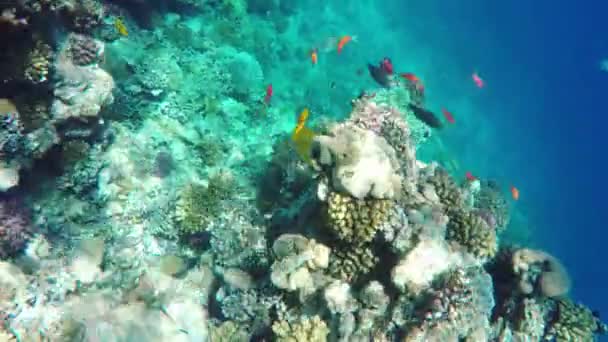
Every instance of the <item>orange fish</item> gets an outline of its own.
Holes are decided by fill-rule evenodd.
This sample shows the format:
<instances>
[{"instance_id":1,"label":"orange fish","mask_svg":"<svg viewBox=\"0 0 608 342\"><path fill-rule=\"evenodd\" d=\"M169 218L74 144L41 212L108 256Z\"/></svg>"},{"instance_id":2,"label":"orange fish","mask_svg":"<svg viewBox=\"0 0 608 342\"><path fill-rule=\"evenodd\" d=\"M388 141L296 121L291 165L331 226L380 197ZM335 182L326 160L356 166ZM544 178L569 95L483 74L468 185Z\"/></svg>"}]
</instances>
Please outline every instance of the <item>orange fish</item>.
<instances>
[{"instance_id":1,"label":"orange fish","mask_svg":"<svg viewBox=\"0 0 608 342\"><path fill-rule=\"evenodd\" d=\"M302 129L304 127L309 115L309 111L308 108L304 108L300 114L298 118L298 121L295 130L295 134L298 134Z\"/></svg>"},{"instance_id":2,"label":"orange fish","mask_svg":"<svg viewBox=\"0 0 608 342\"><path fill-rule=\"evenodd\" d=\"M316 50L316 48L312 50L311 55L311 60L313 65L316 65L318 60L317 48Z\"/></svg>"},{"instance_id":3,"label":"orange fish","mask_svg":"<svg viewBox=\"0 0 608 342\"><path fill-rule=\"evenodd\" d=\"M519 191L516 187L512 185L510 189L513 198L516 202L519 198Z\"/></svg>"},{"instance_id":4,"label":"orange fish","mask_svg":"<svg viewBox=\"0 0 608 342\"><path fill-rule=\"evenodd\" d=\"M467 171L465 175L466 179L469 181L473 181L477 180L477 176L476 178L470 171Z\"/></svg>"},{"instance_id":5,"label":"orange fish","mask_svg":"<svg viewBox=\"0 0 608 342\"><path fill-rule=\"evenodd\" d=\"M424 90L424 86L422 83L422 82L415 74L411 73L400 73L399 75L403 78L413 83L419 91L423 92Z\"/></svg>"},{"instance_id":6,"label":"orange fish","mask_svg":"<svg viewBox=\"0 0 608 342\"><path fill-rule=\"evenodd\" d=\"M450 112L444 108L442 108L442 112L444 115L444 116L449 123L454 124L455 122L455 120L451 112Z\"/></svg>"},{"instance_id":7,"label":"orange fish","mask_svg":"<svg viewBox=\"0 0 608 342\"><path fill-rule=\"evenodd\" d=\"M479 76L477 72L475 72L472 74L472 78L474 82L478 88L483 88L485 83L484 83L483 79Z\"/></svg>"},{"instance_id":8,"label":"orange fish","mask_svg":"<svg viewBox=\"0 0 608 342\"><path fill-rule=\"evenodd\" d=\"M272 84L269 84L266 89L266 93L264 99L265 104L268 105L270 104L270 101L273 95L273 88Z\"/></svg>"},{"instance_id":9,"label":"orange fish","mask_svg":"<svg viewBox=\"0 0 608 342\"><path fill-rule=\"evenodd\" d=\"M345 35L338 41L337 50L338 53L341 53L342 50L345 45L352 40L352 37L348 35Z\"/></svg>"}]
</instances>

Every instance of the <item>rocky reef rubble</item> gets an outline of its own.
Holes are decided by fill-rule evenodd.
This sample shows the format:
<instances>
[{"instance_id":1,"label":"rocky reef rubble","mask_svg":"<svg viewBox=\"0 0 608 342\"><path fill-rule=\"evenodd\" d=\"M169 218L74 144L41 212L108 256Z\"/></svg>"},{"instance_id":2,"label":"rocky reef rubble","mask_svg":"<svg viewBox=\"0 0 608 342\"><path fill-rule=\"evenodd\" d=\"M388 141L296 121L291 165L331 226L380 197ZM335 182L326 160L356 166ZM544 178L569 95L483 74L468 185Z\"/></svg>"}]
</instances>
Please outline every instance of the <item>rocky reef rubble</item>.
<instances>
[{"instance_id":1,"label":"rocky reef rubble","mask_svg":"<svg viewBox=\"0 0 608 342\"><path fill-rule=\"evenodd\" d=\"M66 249L57 249L41 235L34 235L22 254L0 265L0 300L1 334L18 338L27 336L83 341L120 339L129 336L151 341L225 341L240 340L315 341L509 341L526 340L589 341L608 330L592 310L567 298L571 280L561 262L544 251L499 245L499 231L508 219L503 200L487 185L457 184L446 171L435 164L418 161L405 114L365 98L355 100L350 118L330 125L316 134L310 147L310 165L289 157L283 167L298 170L298 176L283 179L272 211L262 217L250 197L238 197L235 181L223 170L194 187L169 166L160 175L152 164L147 175L136 181L126 176L141 167L125 145L161 143L138 136L124 139L104 152L110 161L103 169L112 171L97 193L105 199L96 204L108 223L83 234ZM81 104L58 97L56 108L68 118ZM273 158L272 174L283 172ZM66 82L66 93L79 83ZM84 212L82 203L72 210ZM73 44L84 44L77 36Z\"/></svg>"}]
</instances>

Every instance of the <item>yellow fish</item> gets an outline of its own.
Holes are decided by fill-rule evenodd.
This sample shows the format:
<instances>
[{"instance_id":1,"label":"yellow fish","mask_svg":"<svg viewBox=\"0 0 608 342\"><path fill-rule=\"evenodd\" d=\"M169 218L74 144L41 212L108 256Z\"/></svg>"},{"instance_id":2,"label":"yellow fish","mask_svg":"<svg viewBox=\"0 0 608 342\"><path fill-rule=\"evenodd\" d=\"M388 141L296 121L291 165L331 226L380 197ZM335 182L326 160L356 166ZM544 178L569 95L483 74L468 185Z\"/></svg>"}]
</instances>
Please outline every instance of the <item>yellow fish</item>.
<instances>
[{"instance_id":1,"label":"yellow fish","mask_svg":"<svg viewBox=\"0 0 608 342\"><path fill-rule=\"evenodd\" d=\"M308 108L304 108L302 112L300 114L298 118L298 121L294 133L298 133L304 126L306 122L309 115L309 111Z\"/></svg>"},{"instance_id":2,"label":"yellow fish","mask_svg":"<svg viewBox=\"0 0 608 342\"><path fill-rule=\"evenodd\" d=\"M128 36L128 31L125 25L121 19L120 18L116 18L114 24L115 27L118 33L123 36Z\"/></svg>"},{"instance_id":3,"label":"yellow fish","mask_svg":"<svg viewBox=\"0 0 608 342\"><path fill-rule=\"evenodd\" d=\"M292 140L294 144L296 152L303 161L311 165L311 149L315 134L313 131L306 127L302 124L303 125L297 125L292 135Z\"/></svg>"}]
</instances>

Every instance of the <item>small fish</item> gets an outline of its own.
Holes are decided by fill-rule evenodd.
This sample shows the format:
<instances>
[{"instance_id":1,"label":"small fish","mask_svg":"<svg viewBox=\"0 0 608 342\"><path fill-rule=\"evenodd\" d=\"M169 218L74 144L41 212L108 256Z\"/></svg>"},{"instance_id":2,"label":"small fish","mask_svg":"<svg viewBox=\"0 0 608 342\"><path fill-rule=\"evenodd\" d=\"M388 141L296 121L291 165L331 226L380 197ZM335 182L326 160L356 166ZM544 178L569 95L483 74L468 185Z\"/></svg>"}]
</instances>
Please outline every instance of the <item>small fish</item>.
<instances>
[{"instance_id":1,"label":"small fish","mask_svg":"<svg viewBox=\"0 0 608 342\"><path fill-rule=\"evenodd\" d=\"M465 176L468 182L469 181L473 181L477 180L477 176L476 178L470 171L466 171Z\"/></svg>"},{"instance_id":2,"label":"small fish","mask_svg":"<svg viewBox=\"0 0 608 342\"><path fill-rule=\"evenodd\" d=\"M422 83L422 82L415 74L411 73L402 73L398 75L413 83L419 91L424 92L424 86Z\"/></svg>"},{"instance_id":3,"label":"small fish","mask_svg":"<svg viewBox=\"0 0 608 342\"><path fill-rule=\"evenodd\" d=\"M292 141L294 145L296 152L302 160L308 164L312 164L311 152L315 134L312 130L304 126L300 127L296 126L292 135Z\"/></svg>"},{"instance_id":4,"label":"small fish","mask_svg":"<svg viewBox=\"0 0 608 342\"><path fill-rule=\"evenodd\" d=\"M454 124L455 122L455 120L451 112L448 111L444 108L442 108L442 112L444 116L449 123Z\"/></svg>"},{"instance_id":5,"label":"small fish","mask_svg":"<svg viewBox=\"0 0 608 342\"><path fill-rule=\"evenodd\" d=\"M304 108L300 114L298 118L298 119L295 130L294 129L294 134L298 134L300 130L304 127L307 120L309 116L309 112L308 108Z\"/></svg>"},{"instance_id":6,"label":"small fish","mask_svg":"<svg viewBox=\"0 0 608 342\"><path fill-rule=\"evenodd\" d=\"M519 191L515 186L511 185L510 189L512 196L512 197L516 202L519 198Z\"/></svg>"},{"instance_id":7,"label":"small fish","mask_svg":"<svg viewBox=\"0 0 608 342\"><path fill-rule=\"evenodd\" d=\"M476 73L478 72L474 72L472 75L472 78L474 82L478 88L483 88L484 86L484 82L482 78Z\"/></svg>"},{"instance_id":8,"label":"small fish","mask_svg":"<svg viewBox=\"0 0 608 342\"><path fill-rule=\"evenodd\" d=\"M317 50L316 48L311 51L311 60L313 65L316 65L318 61L318 57Z\"/></svg>"},{"instance_id":9,"label":"small fish","mask_svg":"<svg viewBox=\"0 0 608 342\"><path fill-rule=\"evenodd\" d=\"M384 57L381 63L382 68L390 75L392 75L394 70L393 67L393 65L391 59L387 57Z\"/></svg>"},{"instance_id":10,"label":"small fish","mask_svg":"<svg viewBox=\"0 0 608 342\"><path fill-rule=\"evenodd\" d=\"M371 76L378 84L386 88L390 88L391 84L391 79L390 81L389 75L382 67L373 65L368 63L368 69Z\"/></svg>"},{"instance_id":11,"label":"small fish","mask_svg":"<svg viewBox=\"0 0 608 342\"><path fill-rule=\"evenodd\" d=\"M269 105L272 97L273 95L273 88L272 84L269 84L266 89L266 93L264 99L264 103L267 105Z\"/></svg>"},{"instance_id":12,"label":"small fish","mask_svg":"<svg viewBox=\"0 0 608 342\"><path fill-rule=\"evenodd\" d=\"M114 22L114 25L118 33L123 36L128 36L128 31L125 24L124 23L121 18L116 18Z\"/></svg>"},{"instance_id":13,"label":"small fish","mask_svg":"<svg viewBox=\"0 0 608 342\"><path fill-rule=\"evenodd\" d=\"M344 46L354 38L348 35L345 35L339 40L337 46L337 51L339 55L341 53Z\"/></svg>"},{"instance_id":14,"label":"small fish","mask_svg":"<svg viewBox=\"0 0 608 342\"><path fill-rule=\"evenodd\" d=\"M336 85L335 81L332 81L330 84L330 88L333 89L335 89Z\"/></svg>"},{"instance_id":15,"label":"small fish","mask_svg":"<svg viewBox=\"0 0 608 342\"><path fill-rule=\"evenodd\" d=\"M408 106L412 111L417 118L422 121L429 126L433 128L438 128L439 130L443 126L441 122L434 113L430 111L410 103Z\"/></svg>"}]
</instances>

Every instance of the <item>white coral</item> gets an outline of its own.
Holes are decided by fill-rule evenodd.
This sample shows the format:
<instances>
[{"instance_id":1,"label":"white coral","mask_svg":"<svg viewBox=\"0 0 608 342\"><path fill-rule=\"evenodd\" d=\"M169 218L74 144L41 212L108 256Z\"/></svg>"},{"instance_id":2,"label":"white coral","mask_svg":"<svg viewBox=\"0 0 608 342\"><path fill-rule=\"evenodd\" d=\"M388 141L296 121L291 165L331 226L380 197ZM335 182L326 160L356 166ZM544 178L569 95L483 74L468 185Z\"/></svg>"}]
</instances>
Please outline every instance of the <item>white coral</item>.
<instances>
[{"instance_id":1,"label":"white coral","mask_svg":"<svg viewBox=\"0 0 608 342\"><path fill-rule=\"evenodd\" d=\"M343 125L334 130L333 136L319 136L315 138L315 142L318 146L320 152L318 162L322 165L331 166L332 170L331 182L335 189L349 194L358 199L362 199L368 196L385 199L392 198L400 191L401 177L398 172L399 167L394 151L384 138L378 136L371 131L362 129L353 125Z\"/></svg>"}]
</instances>

